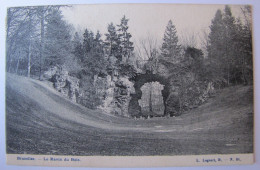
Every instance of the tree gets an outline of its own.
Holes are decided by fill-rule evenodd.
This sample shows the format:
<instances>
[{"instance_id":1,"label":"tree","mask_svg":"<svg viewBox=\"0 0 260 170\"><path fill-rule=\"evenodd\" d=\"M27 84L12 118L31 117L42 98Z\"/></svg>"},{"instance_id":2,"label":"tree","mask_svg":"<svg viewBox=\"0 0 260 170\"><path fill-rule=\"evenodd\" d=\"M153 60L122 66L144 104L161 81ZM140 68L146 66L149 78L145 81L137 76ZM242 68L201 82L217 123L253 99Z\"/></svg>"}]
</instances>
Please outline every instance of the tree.
<instances>
[{"instance_id":1,"label":"tree","mask_svg":"<svg viewBox=\"0 0 260 170\"><path fill-rule=\"evenodd\" d=\"M252 43L252 18L251 7L247 5L243 7L242 6L241 11L243 15L243 20L244 24L240 19L238 19L236 24L237 28L236 35L235 34L236 50L236 55L238 58L236 61L237 68L239 68L239 71L236 76L237 80L241 79L244 85L245 84L252 84L253 80L253 64Z\"/></svg>"},{"instance_id":2,"label":"tree","mask_svg":"<svg viewBox=\"0 0 260 170\"><path fill-rule=\"evenodd\" d=\"M27 65L28 69L27 77L30 77L31 61L31 53L32 39L31 33L32 31L32 22L31 24L32 17L30 11L29 14L29 29L28 27L29 33L29 39L28 54L28 67Z\"/></svg>"},{"instance_id":3,"label":"tree","mask_svg":"<svg viewBox=\"0 0 260 170\"><path fill-rule=\"evenodd\" d=\"M209 34L206 29L203 29L202 31L202 35L199 36L201 44L200 42L200 45L202 50L204 54L206 59L208 59L208 53L207 49L209 45L209 38L208 34Z\"/></svg>"},{"instance_id":4,"label":"tree","mask_svg":"<svg viewBox=\"0 0 260 170\"><path fill-rule=\"evenodd\" d=\"M83 62L84 55L83 48L83 47L80 36L79 36L78 32L76 32L73 38L72 45L73 43L73 47L72 54L74 54L75 57L79 63Z\"/></svg>"},{"instance_id":5,"label":"tree","mask_svg":"<svg viewBox=\"0 0 260 170\"><path fill-rule=\"evenodd\" d=\"M210 27L209 40L207 48L208 53L208 57L211 69L211 73L210 78L215 84L221 85L226 83L226 81L224 78L224 71L223 73L224 68L224 64L222 63L225 59L224 60L225 52L225 48L223 45L225 34L224 29L223 16L221 10L217 10L217 11L214 18L213 17L212 23Z\"/></svg>"},{"instance_id":6,"label":"tree","mask_svg":"<svg viewBox=\"0 0 260 170\"><path fill-rule=\"evenodd\" d=\"M45 24L45 13L47 12L47 8L49 7L40 6L42 7L39 7L38 13L40 21L40 51L39 66L40 64L39 73L40 71L39 76L40 81L42 78L42 58L44 58L44 54L45 38L45 28L44 30Z\"/></svg>"},{"instance_id":7,"label":"tree","mask_svg":"<svg viewBox=\"0 0 260 170\"><path fill-rule=\"evenodd\" d=\"M225 54L224 58L225 64L224 62L226 68L224 70L226 75L224 76L227 81L227 85L231 85L230 84L232 80L235 76L234 75L236 71L237 70L234 70L237 58L235 54L237 49L236 48L236 44L234 43L235 39L235 34L236 30L235 21L234 17L232 15L231 8L227 5L226 4L224 11L223 19L224 27L224 37L223 45L225 46L224 50Z\"/></svg>"},{"instance_id":8,"label":"tree","mask_svg":"<svg viewBox=\"0 0 260 170\"><path fill-rule=\"evenodd\" d=\"M146 38L140 39L139 44L140 44L140 48L137 44L136 47L137 45L137 49L139 57L140 58L144 59L142 60L146 60L148 59L152 60L152 58L156 58L157 56L158 47L157 44L157 40L152 37L152 36L148 34Z\"/></svg>"},{"instance_id":9,"label":"tree","mask_svg":"<svg viewBox=\"0 0 260 170\"><path fill-rule=\"evenodd\" d=\"M50 14L47 16L46 21L46 31L44 36L45 38L45 42L44 53L45 57L43 61L44 61L45 70L49 67L57 65L63 65L66 59L72 51L71 46L72 46L71 42L70 27L62 18L61 11L57 9L51 9Z\"/></svg>"},{"instance_id":10,"label":"tree","mask_svg":"<svg viewBox=\"0 0 260 170\"><path fill-rule=\"evenodd\" d=\"M164 34L163 43L161 49L161 53L164 58L169 58L171 62L177 62L179 60L180 54L180 45L178 44L178 40L177 33L176 29L171 20L169 21Z\"/></svg>"},{"instance_id":11,"label":"tree","mask_svg":"<svg viewBox=\"0 0 260 170\"><path fill-rule=\"evenodd\" d=\"M11 68L14 68L14 64L16 61L16 67L15 72L18 73L19 70L24 75L26 74L30 78L31 68L32 64L33 66L33 61L31 60L32 52L36 46L31 43L37 41L37 25L38 23L36 14L37 12L37 7L17 7L15 8L8 8L7 15L7 36L6 40L7 46L6 52L7 64L7 71L10 72L15 71Z\"/></svg>"},{"instance_id":12,"label":"tree","mask_svg":"<svg viewBox=\"0 0 260 170\"><path fill-rule=\"evenodd\" d=\"M6 56L7 60L7 72L14 72L25 75L29 77L33 74L34 75L39 75L39 78L41 78L43 66L43 62L45 59L45 41L46 27L47 23L46 18L52 13L54 9L59 10L60 6L39 6L35 7L19 7L9 8L7 12L7 50L6 48L7 54Z\"/></svg>"},{"instance_id":13,"label":"tree","mask_svg":"<svg viewBox=\"0 0 260 170\"><path fill-rule=\"evenodd\" d=\"M251 33L250 29L242 29L248 24L243 25L239 20L236 21L232 14L230 6L225 6L224 13L219 10L217 11L215 16L210 27L209 41L207 49L211 68L211 78L214 83L223 86L227 85L238 84L242 82L243 80L246 85L246 80L245 78L246 74L252 75L252 73L248 73L249 70L245 71L246 65L245 56L250 56L247 58L252 58L252 55L249 53L252 53L251 38ZM245 51L247 51L249 55L245 54ZM246 47L247 49L243 48Z\"/></svg>"},{"instance_id":14,"label":"tree","mask_svg":"<svg viewBox=\"0 0 260 170\"><path fill-rule=\"evenodd\" d=\"M86 29L83 35L84 39L83 40L83 57L81 60L82 69L84 70L85 74L87 74L92 77L93 81L95 75L104 74L105 74L106 66L107 64L104 53L104 44L101 38L101 35L98 30L95 36L93 32Z\"/></svg>"},{"instance_id":15,"label":"tree","mask_svg":"<svg viewBox=\"0 0 260 170\"><path fill-rule=\"evenodd\" d=\"M120 48L120 43L118 35L116 31L116 29L114 25L112 24L114 23L110 23L107 28L108 33L105 34L106 38L105 41L105 45L108 51L108 55L111 56L117 57L117 59L120 51L119 46Z\"/></svg>"},{"instance_id":16,"label":"tree","mask_svg":"<svg viewBox=\"0 0 260 170\"><path fill-rule=\"evenodd\" d=\"M196 48L198 44L197 40L198 34L194 32L189 32L186 30L187 31L182 31L181 34L179 41L182 47L185 48L191 47Z\"/></svg>"},{"instance_id":17,"label":"tree","mask_svg":"<svg viewBox=\"0 0 260 170\"><path fill-rule=\"evenodd\" d=\"M40 21L40 42L39 59L39 77L40 81L42 79L43 69L44 69L43 66L45 58L45 37L46 31L45 27L47 23L46 22L46 18L50 15L52 15L52 12L56 10L59 11L61 6L59 5L55 6L41 6L37 7L37 14Z\"/></svg>"},{"instance_id":18,"label":"tree","mask_svg":"<svg viewBox=\"0 0 260 170\"><path fill-rule=\"evenodd\" d=\"M145 70L145 71L149 71L148 70L155 73L156 72L158 67L159 51L157 43L157 40L150 35L151 34L147 34L147 37L140 40L138 44L136 44L136 52L139 59L138 61L137 59L137 67L138 67Z\"/></svg>"},{"instance_id":19,"label":"tree","mask_svg":"<svg viewBox=\"0 0 260 170\"><path fill-rule=\"evenodd\" d=\"M101 100L102 96L98 91L98 85L96 82L98 77L103 77L106 75L106 71L107 63L104 52L104 43L101 38L101 35L98 30L95 35L91 30L86 29L83 35L83 41L82 46L77 35L75 35L74 42L75 45L74 54L78 59L81 69L80 74L79 72L80 82L80 93L81 91L80 103L90 108L95 108L96 106L101 104Z\"/></svg>"},{"instance_id":20,"label":"tree","mask_svg":"<svg viewBox=\"0 0 260 170\"><path fill-rule=\"evenodd\" d=\"M134 49L133 44L134 43L130 40L132 36L128 31L128 23L129 19L126 19L125 14L121 20L121 22L118 26L118 36L120 43L120 50L122 58L123 63L125 63L130 57Z\"/></svg>"},{"instance_id":21,"label":"tree","mask_svg":"<svg viewBox=\"0 0 260 170\"><path fill-rule=\"evenodd\" d=\"M206 78L204 74L205 74L204 65L204 58L202 50L192 47L188 47L185 49L185 53L183 61L184 65L189 68L190 71L195 74L196 77L194 78L197 80L204 80Z\"/></svg>"},{"instance_id":22,"label":"tree","mask_svg":"<svg viewBox=\"0 0 260 170\"><path fill-rule=\"evenodd\" d=\"M88 30L89 29L86 29L83 35L83 45L84 53L86 54L90 52L93 47L94 38L94 34L93 32Z\"/></svg>"},{"instance_id":23,"label":"tree","mask_svg":"<svg viewBox=\"0 0 260 170\"><path fill-rule=\"evenodd\" d=\"M19 54L21 49L21 45L24 44L24 38L27 37L26 34L27 32L25 23L28 21L28 16L27 9L21 8L8 8L7 13L7 26L6 49L7 53L6 57L7 61L7 71L11 73L13 66L14 62L18 63L15 65L19 65L20 59L20 55L17 55L19 50ZM16 71L17 73L17 68Z\"/></svg>"}]
</instances>

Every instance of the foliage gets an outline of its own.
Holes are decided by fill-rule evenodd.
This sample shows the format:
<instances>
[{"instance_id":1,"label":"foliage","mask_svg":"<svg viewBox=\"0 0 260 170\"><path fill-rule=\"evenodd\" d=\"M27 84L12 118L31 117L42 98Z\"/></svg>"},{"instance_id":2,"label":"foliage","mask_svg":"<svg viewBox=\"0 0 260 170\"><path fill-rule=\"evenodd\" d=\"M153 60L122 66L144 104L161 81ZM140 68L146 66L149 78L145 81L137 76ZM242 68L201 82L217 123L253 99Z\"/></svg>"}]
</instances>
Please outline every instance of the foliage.
<instances>
[{"instance_id":1,"label":"foliage","mask_svg":"<svg viewBox=\"0 0 260 170\"><path fill-rule=\"evenodd\" d=\"M177 31L173 22L169 20L164 33L160 51L158 50L156 41L151 37L140 42L141 49L131 41L132 36L128 24L129 20L124 15L117 26L112 23L108 24L104 39L99 31L93 32L86 27L83 36L76 32L73 38L71 37L72 28L63 18L60 6L41 6L37 7L24 7L8 8L7 12L6 65L7 71L10 72L23 75L30 77L37 76L41 79L43 72L55 66L61 66L69 71L69 74L75 76L80 79L78 102L90 108L95 108L102 103L105 97L104 92L108 86L102 84L103 79L111 76L108 81L116 81L123 77L127 77L132 81L140 72L149 74L149 76L160 76L168 80L171 89L168 97L165 101L167 104L167 114L176 116L203 103L208 96L208 86L212 84L216 87L222 88L222 87L240 84L252 84L253 80L253 69L251 7L247 6L242 7L241 11L243 15L243 19L236 19L233 15L230 7L226 5L223 11L217 10L210 27L210 32L207 38L207 51L203 53L201 49L195 48L195 36L185 40L185 44L180 45L178 40ZM140 66L138 71L133 64L135 59L134 48L134 44L139 53L138 54L142 61L136 61ZM188 46L188 44L193 44L193 46ZM97 83L99 80L101 84Z\"/></svg>"},{"instance_id":2,"label":"foliage","mask_svg":"<svg viewBox=\"0 0 260 170\"><path fill-rule=\"evenodd\" d=\"M66 60L65 57L69 54L67 53L72 51L71 46L72 46L71 42L70 27L62 18L61 11L56 9L53 9L50 14L46 17L46 20L47 24L45 25L46 29L45 34L45 47L44 52L45 56L44 61L44 66L49 67L57 65L63 65Z\"/></svg>"},{"instance_id":3,"label":"foliage","mask_svg":"<svg viewBox=\"0 0 260 170\"><path fill-rule=\"evenodd\" d=\"M97 90L91 77L85 75L81 77L79 85L79 91L80 95L77 100L77 102L81 104L86 107L93 109L94 109L99 105L102 103L101 99L97 92Z\"/></svg>"},{"instance_id":4,"label":"foliage","mask_svg":"<svg viewBox=\"0 0 260 170\"><path fill-rule=\"evenodd\" d=\"M125 64L120 64L119 67L119 75L122 76L126 76L130 78L131 78L135 76L136 76L137 72L137 71L133 65Z\"/></svg>"},{"instance_id":5,"label":"foliage","mask_svg":"<svg viewBox=\"0 0 260 170\"><path fill-rule=\"evenodd\" d=\"M178 40L177 33L176 29L171 20L168 23L168 24L165 31L162 45L161 50L162 51L161 53L163 57L170 58L168 59L172 62L177 62L180 56L180 45L178 44Z\"/></svg>"},{"instance_id":6,"label":"foliage","mask_svg":"<svg viewBox=\"0 0 260 170\"><path fill-rule=\"evenodd\" d=\"M101 35L98 31L95 36L93 32L86 29L83 36L84 37L82 45L78 43L74 52L74 53L78 59L81 65L81 67L88 75L92 77L92 81L94 77L94 76L105 72L106 68L107 62L104 55L103 42L101 39Z\"/></svg>"},{"instance_id":7,"label":"foliage","mask_svg":"<svg viewBox=\"0 0 260 170\"><path fill-rule=\"evenodd\" d=\"M32 45L31 41L37 41L37 39L32 40L32 39L36 34L36 29L34 25L37 25L36 14L36 8L32 7L22 8L23 7L18 7L16 8L8 8L7 13L7 24L6 53L7 65L6 67L8 72L14 72L18 74L18 72L24 72L27 67L26 60L29 60L31 49L30 50L31 43ZM36 51L34 47L33 50L36 54Z\"/></svg>"},{"instance_id":8,"label":"foliage","mask_svg":"<svg viewBox=\"0 0 260 170\"><path fill-rule=\"evenodd\" d=\"M126 62L131 56L134 49L133 44L134 43L130 40L132 36L128 31L128 24L129 18L128 20L125 16L125 14L121 20L121 22L118 26L118 36L120 43L120 50L123 62Z\"/></svg>"},{"instance_id":9,"label":"foliage","mask_svg":"<svg viewBox=\"0 0 260 170\"><path fill-rule=\"evenodd\" d=\"M42 71L46 70L56 64L62 63L61 58L69 52L70 54L70 26L63 20L60 9L60 6L36 6L34 7L17 7L9 8L7 12L7 50L7 71L25 75L29 76L37 76L41 77Z\"/></svg>"},{"instance_id":10,"label":"foliage","mask_svg":"<svg viewBox=\"0 0 260 170\"><path fill-rule=\"evenodd\" d=\"M192 47L187 47L185 51L185 53L184 58L182 62L188 67L190 71L196 75L196 79L201 80L207 80L206 76L205 71L204 57L203 53L201 49L199 49Z\"/></svg>"},{"instance_id":11,"label":"foliage","mask_svg":"<svg viewBox=\"0 0 260 170\"><path fill-rule=\"evenodd\" d=\"M119 60L121 59L120 52L120 40L118 36L118 34L116 30L116 27L112 24L114 23L110 23L107 28L108 32L108 33L105 34L106 38L104 43L107 50L108 50L107 52L109 56L113 56L117 58Z\"/></svg>"},{"instance_id":12,"label":"foliage","mask_svg":"<svg viewBox=\"0 0 260 170\"><path fill-rule=\"evenodd\" d=\"M210 26L209 43L207 50L208 52L208 57L211 68L211 78L215 85L220 84L228 86L234 84L248 83L252 83L252 38L250 26L248 28L248 24L244 25L238 20L236 21L232 14L230 7L226 6L223 14L219 9L217 12L213 20L212 21L212 25Z\"/></svg>"}]
</instances>

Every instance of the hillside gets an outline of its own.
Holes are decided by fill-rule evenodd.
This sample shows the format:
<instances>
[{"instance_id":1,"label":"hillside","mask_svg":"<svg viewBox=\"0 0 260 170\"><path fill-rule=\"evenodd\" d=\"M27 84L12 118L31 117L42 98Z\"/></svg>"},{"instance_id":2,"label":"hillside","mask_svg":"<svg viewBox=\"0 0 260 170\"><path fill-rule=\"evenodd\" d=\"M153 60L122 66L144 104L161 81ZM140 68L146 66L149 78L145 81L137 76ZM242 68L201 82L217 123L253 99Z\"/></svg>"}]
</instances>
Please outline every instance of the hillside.
<instances>
[{"instance_id":1,"label":"hillside","mask_svg":"<svg viewBox=\"0 0 260 170\"><path fill-rule=\"evenodd\" d=\"M7 153L12 153L72 155L175 155L198 154L218 154L241 153L253 153L253 86L238 86L227 88L219 92L217 96L211 99L205 104L193 110L178 117L166 118L157 118L142 120L137 120L119 117L102 113L101 111L88 109L69 100L53 89L48 82L40 81L18 76L11 74L7 74L6 81L6 121Z\"/></svg>"}]
</instances>

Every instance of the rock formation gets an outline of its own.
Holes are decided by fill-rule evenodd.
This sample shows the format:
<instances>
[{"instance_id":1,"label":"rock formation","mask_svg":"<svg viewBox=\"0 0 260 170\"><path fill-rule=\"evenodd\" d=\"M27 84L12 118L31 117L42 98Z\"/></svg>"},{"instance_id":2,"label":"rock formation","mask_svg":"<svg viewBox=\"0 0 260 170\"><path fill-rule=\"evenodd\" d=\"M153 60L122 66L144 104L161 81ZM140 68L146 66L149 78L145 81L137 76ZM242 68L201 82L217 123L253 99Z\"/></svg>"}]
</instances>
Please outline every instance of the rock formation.
<instances>
[{"instance_id":1,"label":"rock formation","mask_svg":"<svg viewBox=\"0 0 260 170\"><path fill-rule=\"evenodd\" d=\"M54 66L56 67L53 67L44 73L44 77L53 83L54 88L65 96L66 96L74 102L77 102L77 98L79 94L79 79L78 79L75 77L70 76L66 70L62 67Z\"/></svg>"}]
</instances>

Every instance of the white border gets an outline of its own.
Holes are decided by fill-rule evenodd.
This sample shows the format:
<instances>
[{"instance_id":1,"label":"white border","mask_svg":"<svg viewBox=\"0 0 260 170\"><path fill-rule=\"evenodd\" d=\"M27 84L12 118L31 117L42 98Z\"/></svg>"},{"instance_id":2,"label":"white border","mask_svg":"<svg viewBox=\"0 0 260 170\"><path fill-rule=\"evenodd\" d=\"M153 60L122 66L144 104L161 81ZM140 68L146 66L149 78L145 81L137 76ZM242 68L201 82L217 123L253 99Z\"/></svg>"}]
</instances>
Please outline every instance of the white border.
<instances>
[{"instance_id":1,"label":"white border","mask_svg":"<svg viewBox=\"0 0 260 170\"><path fill-rule=\"evenodd\" d=\"M41 155L31 155L7 154L7 164L24 165L49 166L59 166L64 167L68 166L75 167L114 167L161 167L184 166L195 166L228 165L248 165L254 163L254 154L242 154L210 155L196 155L174 156L67 156L69 155L63 156Z\"/></svg>"},{"instance_id":2,"label":"white border","mask_svg":"<svg viewBox=\"0 0 260 170\"><path fill-rule=\"evenodd\" d=\"M260 12L260 1L254 0L160 0L122 0L97 0L93 1L89 0L73 0L75 1L67 0L1 0L0 3L0 51L1 55L0 60L0 121L0 169L21 169L25 170L36 169L64 169L63 167L49 167L17 166L12 166L6 165L5 150L5 96L4 98L5 81L5 26L6 8L14 6L39 5L72 4L81 4L104 3L170 3L205 4L249 4L253 5L254 33L254 57L255 71L254 69L255 77L254 81L255 83L255 109L254 113L255 117L255 160L256 162L252 165L245 165L223 166L217 166L195 167L182 167L181 170L189 170L206 169L215 170L219 169L224 170L228 169L231 170L242 170L246 169L255 170L260 170L259 154L260 152L258 143L260 143L259 126L260 119L259 112L260 105L258 105L258 99L260 99L260 95L259 90L260 86L259 83L260 63L259 56L260 58L260 24L259 20ZM66 169L76 169L71 167ZM169 167L163 169L170 169ZM157 169L161 169L163 168L154 168ZM89 168L83 168L86 169L91 169Z\"/></svg>"}]
</instances>

